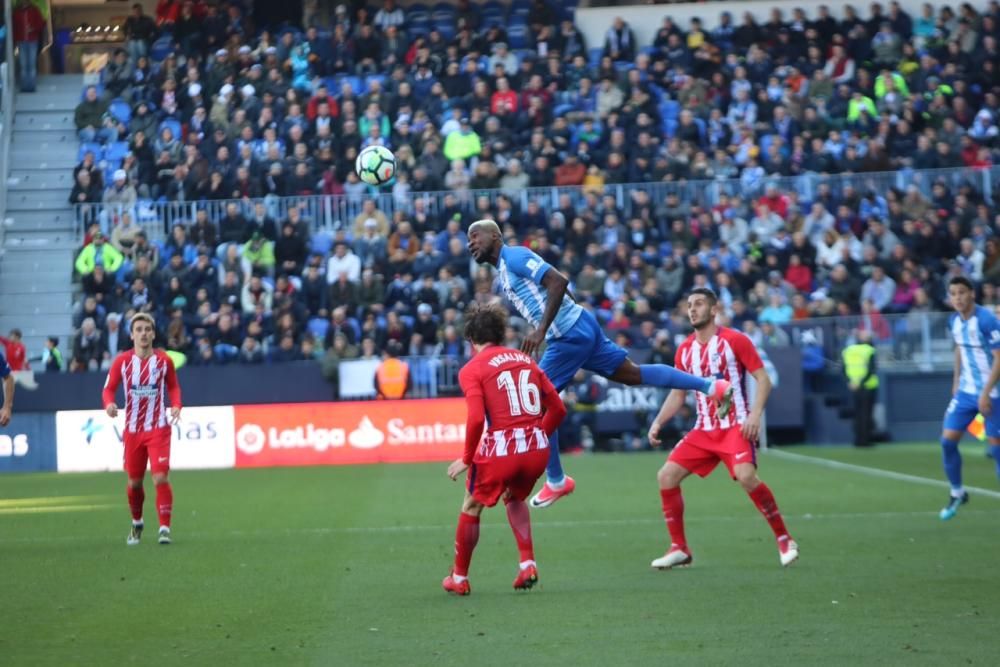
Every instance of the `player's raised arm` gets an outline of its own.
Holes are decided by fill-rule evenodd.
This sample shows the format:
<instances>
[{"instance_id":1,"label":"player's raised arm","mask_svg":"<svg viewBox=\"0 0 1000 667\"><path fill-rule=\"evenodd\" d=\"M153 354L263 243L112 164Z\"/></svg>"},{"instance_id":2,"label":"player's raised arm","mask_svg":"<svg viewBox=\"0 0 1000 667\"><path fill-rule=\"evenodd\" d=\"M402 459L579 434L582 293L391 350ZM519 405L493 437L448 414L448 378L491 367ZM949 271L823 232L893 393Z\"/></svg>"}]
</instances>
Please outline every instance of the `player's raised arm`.
<instances>
[{"instance_id":1,"label":"player's raised arm","mask_svg":"<svg viewBox=\"0 0 1000 667\"><path fill-rule=\"evenodd\" d=\"M116 394L121 380L122 364L123 355L119 354L114 360L108 373L102 394L102 404L109 417L114 418L117 416Z\"/></svg>"},{"instance_id":2,"label":"player's raised arm","mask_svg":"<svg viewBox=\"0 0 1000 667\"><path fill-rule=\"evenodd\" d=\"M522 344L522 351L532 356L544 341L549 328L554 320L560 309L569 284L568 278L560 272L551 266L542 277L541 284L546 290L547 294L546 305L541 321L537 329L530 332L525 338Z\"/></svg>"}]
</instances>

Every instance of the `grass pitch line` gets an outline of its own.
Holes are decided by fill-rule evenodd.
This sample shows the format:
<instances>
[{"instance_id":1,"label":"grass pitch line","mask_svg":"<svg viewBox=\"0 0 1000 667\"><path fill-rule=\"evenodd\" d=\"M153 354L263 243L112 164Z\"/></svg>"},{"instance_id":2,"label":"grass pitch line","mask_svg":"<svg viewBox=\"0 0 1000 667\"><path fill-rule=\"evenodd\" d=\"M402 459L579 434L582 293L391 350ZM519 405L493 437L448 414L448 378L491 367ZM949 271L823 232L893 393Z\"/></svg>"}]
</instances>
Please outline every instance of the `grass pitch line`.
<instances>
[{"instance_id":1,"label":"grass pitch line","mask_svg":"<svg viewBox=\"0 0 1000 667\"><path fill-rule=\"evenodd\" d=\"M772 449L767 449L767 455L794 461L806 462L833 469L844 470L881 478L907 482L946 489L950 489L949 484L944 481L903 473L816 457ZM996 499L1000 499L1000 491L971 486L964 486L965 490L972 494Z\"/></svg>"}]
</instances>

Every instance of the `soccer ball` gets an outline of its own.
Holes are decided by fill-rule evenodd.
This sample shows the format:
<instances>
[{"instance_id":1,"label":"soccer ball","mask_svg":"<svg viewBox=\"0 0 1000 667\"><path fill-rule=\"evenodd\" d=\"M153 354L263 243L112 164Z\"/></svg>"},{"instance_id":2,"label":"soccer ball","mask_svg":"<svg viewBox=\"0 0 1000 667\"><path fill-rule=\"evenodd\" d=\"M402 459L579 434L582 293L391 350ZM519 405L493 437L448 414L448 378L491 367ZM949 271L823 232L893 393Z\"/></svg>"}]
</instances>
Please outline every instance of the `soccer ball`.
<instances>
[{"instance_id":1,"label":"soccer ball","mask_svg":"<svg viewBox=\"0 0 1000 667\"><path fill-rule=\"evenodd\" d=\"M384 185L393 179L396 169L396 160L394 154L387 148L378 145L374 145L365 148L360 152L356 160L356 173L364 183L375 186Z\"/></svg>"}]
</instances>

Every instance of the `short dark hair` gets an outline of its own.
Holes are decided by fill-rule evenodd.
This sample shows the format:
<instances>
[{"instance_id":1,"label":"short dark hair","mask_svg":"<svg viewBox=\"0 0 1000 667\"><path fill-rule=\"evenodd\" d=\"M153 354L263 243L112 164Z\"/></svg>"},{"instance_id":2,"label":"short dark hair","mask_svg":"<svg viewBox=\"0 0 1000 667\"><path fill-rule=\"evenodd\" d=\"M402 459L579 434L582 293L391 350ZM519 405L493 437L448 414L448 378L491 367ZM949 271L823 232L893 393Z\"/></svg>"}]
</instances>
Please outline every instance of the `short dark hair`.
<instances>
[{"instance_id":1,"label":"short dark hair","mask_svg":"<svg viewBox=\"0 0 1000 667\"><path fill-rule=\"evenodd\" d=\"M473 303L467 309L465 314L464 337L475 344L502 344L505 337L507 324L507 310L499 304L485 304Z\"/></svg>"},{"instance_id":2,"label":"short dark hair","mask_svg":"<svg viewBox=\"0 0 1000 667\"><path fill-rule=\"evenodd\" d=\"M960 285L966 288L971 291L975 291L975 288L972 282L968 277L964 276L955 276L950 279L948 284L949 288L955 285Z\"/></svg>"},{"instance_id":3,"label":"short dark hair","mask_svg":"<svg viewBox=\"0 0 1000 667\"><path fill-rule=\"evenodd\" d=\"M700 295L705 297L709 301L711 305L715 305L718 301L718 298L714 290L706 287L699 287L691 290L689 297L691 296Z\"/></svg>"}]
</instances>

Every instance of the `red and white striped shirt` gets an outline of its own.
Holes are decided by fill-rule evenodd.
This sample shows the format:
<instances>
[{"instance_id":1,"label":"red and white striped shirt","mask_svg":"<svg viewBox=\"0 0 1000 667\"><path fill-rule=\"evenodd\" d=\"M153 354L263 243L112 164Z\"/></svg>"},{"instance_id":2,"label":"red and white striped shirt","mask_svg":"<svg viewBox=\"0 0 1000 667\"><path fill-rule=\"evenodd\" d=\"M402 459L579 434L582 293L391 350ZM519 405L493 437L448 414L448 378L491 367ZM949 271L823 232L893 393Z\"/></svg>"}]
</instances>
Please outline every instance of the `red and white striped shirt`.
<instances>
[{"instance_id":1,"label":"red and white striped shirt","mask_svg":"<svg viewBox=\"0 0 1000 667\"><path fill-rule=\"evenodd\" d=\"M746 375L763 367L763 363L751 340L741 332L725 327L718 327L715 335L705 344L699 342L693 333L679 346L675 358L675 364L678 369L699 377L712 377L729 381L733 390L733 402L729 414L723 419L719 418L716 404L706 394L697 394L697 420L694 429L706 431L725 429L744 424L748 416L750 407L747 395Z\"/></svg>"},{"instance_id":2,"label":"red and white striped shirt","mask_svg":"<svg viewBox=\"0 0 1000 667\"><path fill-rule=\"evenodd\" d=\"M166 400L168 393L171 407L181 407L181 392L172 360L164 351L156 349L148 359L140 359L133 350L125 351L116 357L109 371L102 396L104 407L115 402L118 386L123 384L125 396L125 431L131 433L154 431L169 427Z\"/></svg>"}]
</instances>

